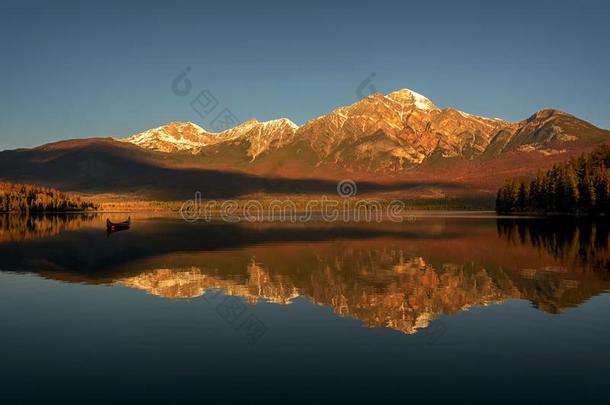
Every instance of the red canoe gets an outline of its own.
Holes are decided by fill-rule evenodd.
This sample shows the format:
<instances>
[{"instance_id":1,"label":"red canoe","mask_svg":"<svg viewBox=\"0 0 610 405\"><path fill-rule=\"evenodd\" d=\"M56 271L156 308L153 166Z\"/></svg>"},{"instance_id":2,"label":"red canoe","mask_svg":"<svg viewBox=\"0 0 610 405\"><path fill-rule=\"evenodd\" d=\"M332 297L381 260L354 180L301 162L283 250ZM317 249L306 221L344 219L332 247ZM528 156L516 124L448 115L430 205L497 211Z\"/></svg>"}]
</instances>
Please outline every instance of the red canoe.
<instances>
[{"instance_id":1,"label":"red canoe","mask_svg":"<svg viewBox=\"0 0 610 405\"><path fill-rule=\"evenodd\" d=\"M129 217L127 221L115 223L110 221L108 218L106 222L107 228L107 230L112 231L120 230L129 229L131 222L130 218Z\"/></svg>"}]
</instances>

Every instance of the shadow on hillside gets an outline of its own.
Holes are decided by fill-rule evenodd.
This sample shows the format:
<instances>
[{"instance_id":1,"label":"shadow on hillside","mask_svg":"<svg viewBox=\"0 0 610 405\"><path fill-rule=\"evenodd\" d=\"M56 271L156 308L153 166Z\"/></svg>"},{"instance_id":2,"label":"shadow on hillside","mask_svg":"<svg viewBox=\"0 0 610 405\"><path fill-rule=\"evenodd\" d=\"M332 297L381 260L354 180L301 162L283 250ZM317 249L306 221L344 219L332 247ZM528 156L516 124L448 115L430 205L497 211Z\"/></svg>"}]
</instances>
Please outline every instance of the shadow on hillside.
<instances>
[{"instance_id":1,"label":"shadow on hillside","mask_svg":"<svg viewBox=\"0 0 610 405\"><path fill-rule=\"evenodd\" d=\"M159 200L175 200L191 198L196 191L201 191L205 198L233 198L254 193L287 194L316 194L337 195L337 180L272 178L227 171L195 168L179 168L164 155L143 150L139 148L107 140L91 140L78 147L73 147L7 151L0 153L0 177L5 181L30 183L54 187L67 191L75 191L89 193L106 193L129 194L144 198ZM455 191L465 189L464 185L449 182L431 181L405 181L393 183L366 182L358 182L358 194L397 191L410 191L434 187ZM189 161L193 162L194 157L188 157Z\"/></svg>"}]
</instances>

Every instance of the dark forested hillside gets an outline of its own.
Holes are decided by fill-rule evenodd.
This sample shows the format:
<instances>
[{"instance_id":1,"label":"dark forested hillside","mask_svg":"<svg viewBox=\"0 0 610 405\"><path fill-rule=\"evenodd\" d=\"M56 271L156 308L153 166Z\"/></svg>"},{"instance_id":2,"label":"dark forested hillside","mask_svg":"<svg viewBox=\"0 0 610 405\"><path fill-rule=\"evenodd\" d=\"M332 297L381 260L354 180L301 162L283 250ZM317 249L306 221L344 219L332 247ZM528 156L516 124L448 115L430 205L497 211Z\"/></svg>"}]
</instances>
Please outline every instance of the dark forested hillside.
<instances>
[{"instance_id":1,"label":"dark forested hillside","mask_svg":"<svg viewBox=\"0 0 610 405\"><path fill-rule=\"evenodd\" d=\"M63 193L55 189L23 184L0 183L0 212L53 212L80 211L96 208L95 204L83 200L80 196Z\"/></svg>"},{"instance_id":2,"label":"dark forested hillside","mask_svg":"<svg viewBox=\"0 0 610 405\"><path fill-rule=\"evenodd\" d=\"M596 215L610 214L610 145L602 145L590 153L553 166L550 170L545 173L540 172L533 180L515 179L509 180L498 192L496 202L496 211L500 213L522 212L587 214Z\"/></svg>"}]
</instances>

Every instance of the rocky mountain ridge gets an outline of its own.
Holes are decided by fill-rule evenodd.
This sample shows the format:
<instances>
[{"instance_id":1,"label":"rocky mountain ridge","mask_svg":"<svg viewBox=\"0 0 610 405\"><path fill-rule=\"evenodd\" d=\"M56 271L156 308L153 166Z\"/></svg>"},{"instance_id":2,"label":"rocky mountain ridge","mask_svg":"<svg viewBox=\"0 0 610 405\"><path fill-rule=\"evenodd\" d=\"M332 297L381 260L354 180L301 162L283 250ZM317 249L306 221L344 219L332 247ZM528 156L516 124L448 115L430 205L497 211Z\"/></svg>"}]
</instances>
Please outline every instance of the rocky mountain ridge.
<instances>
[{"instance_id":1,"label":"rocky mountain ridge","mask_svg":"<svg viewBox=\"0 0 610 405\"><path fill-rule=\"evenodd\" d=\"M35 184L83 194L108 194L135 199L174 200L190 198L197 189L210 198L228 198L259 193L304 194L335 193L337 181L347 179L358 181L358 194L375 192L394 193L383 197L442 201L459 199L461 204L490 208L497 191L508 178L531 176L560 162L590 151L610 140L610 131L598 128L570 114L551 109L544 109L519 122L477 116L452 108L439 108L427 98L405 88L385 95L373 94L351 105L338 108L298 126L286 118L263 122L250 120L220 133L208 132L196 124L175 122L122 139L106 138L72 139L31 148L0 152L0 181Z\"/></svg>"},{"instance_id":2,"label":"rocky mountain ridge","mask_svg":"<svg viewBox=\"0 0 610 405\"><path fill-rule=\"evenodd\" d=\"M403 89L384 95L375 93L351 105L338 108L327 114L313 119L300 126L285 118L264 122L250 120L220 133L209 132L190 122L175 122L134 135L122 140L150 150L165 152L189 152L211 162L221 159L230 164L256 164L261 158L274 159L274 153L290 156L297 160L307 160L312 166L331 165L350 170L363 170L371 172L399 172L431 160L458 158L469 160L496 156L509 151L547 155L561 154L583 142L601 142L610 139L610 132L598 128L569 114L557 110L547 109L539 111L523 121L513 123L497 118L490 118L474 115L452 108L441 109L427 98L409 89Z\"/></svg>"}]
</instances>

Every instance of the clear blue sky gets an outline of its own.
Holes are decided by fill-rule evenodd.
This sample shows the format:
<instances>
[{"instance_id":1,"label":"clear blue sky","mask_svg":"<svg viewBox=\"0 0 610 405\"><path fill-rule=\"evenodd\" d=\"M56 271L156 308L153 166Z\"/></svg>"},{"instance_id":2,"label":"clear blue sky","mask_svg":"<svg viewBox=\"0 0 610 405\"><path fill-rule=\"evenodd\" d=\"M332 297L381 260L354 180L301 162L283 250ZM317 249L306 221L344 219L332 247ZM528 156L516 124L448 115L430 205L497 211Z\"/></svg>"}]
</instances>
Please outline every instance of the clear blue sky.
<instances>
[{"instance_id":1,"label":"clear blue sky","mask_svg":"<svg viewBox=\"0 0 610 405\"><path fill-rule=\"evenodd\" d=\"M229 108L240 120L287 117L299 124L339 106L356 102L358 85L374 71L373 85L383 93L406 87L424 94L441 107L453 106L472 113L519 120L546 106L565 110L605 128L610 128L610 2L604 1L471 1L369 1L363 2L299 1L249 1L95 2L5 1L0 2L0 150L33 146L60 139L99 136L124 136L174 120L189 120L209 128L211 117L201 119L188 104L200 90L209 89L221 106ZM171 91L171 81L187 66L191 67L192 94L180 97Z\"/></svg>"}]
</instances>

